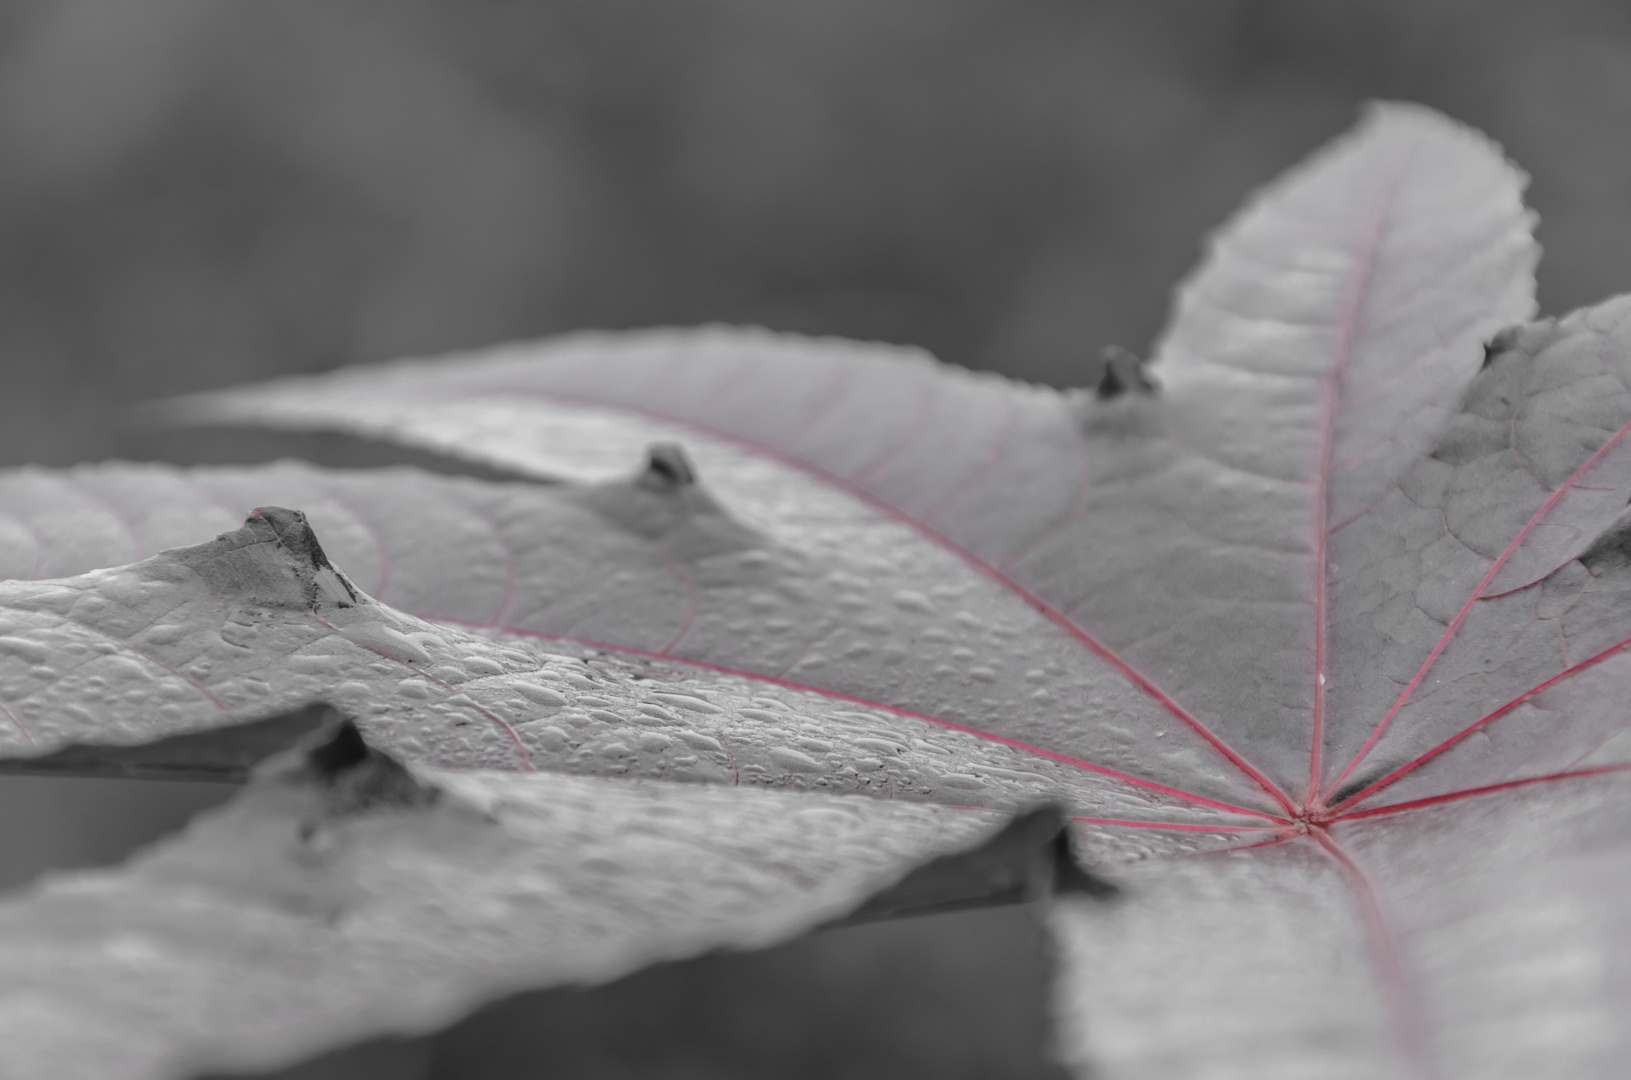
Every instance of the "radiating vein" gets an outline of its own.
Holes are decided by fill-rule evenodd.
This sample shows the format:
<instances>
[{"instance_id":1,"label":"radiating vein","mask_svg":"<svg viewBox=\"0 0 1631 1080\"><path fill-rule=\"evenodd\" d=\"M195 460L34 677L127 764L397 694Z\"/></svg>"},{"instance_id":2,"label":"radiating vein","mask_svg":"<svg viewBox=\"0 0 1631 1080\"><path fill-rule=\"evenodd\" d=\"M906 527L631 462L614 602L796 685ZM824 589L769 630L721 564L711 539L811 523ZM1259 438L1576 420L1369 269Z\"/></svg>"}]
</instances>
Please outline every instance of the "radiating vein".
<instances>
[{"instance_id":1,"label":"radiating vein","mask_svg":"<svg viewBox=\"0 0 1631 1080\"><path fill-rule=\"evenodd\" d=\"M1578 673L1594 666L1631 645L1630 637L1564 670L1523 692L1427 751L1343 800L1331 809L1337 811L1356 805L1447 751L1477 731L1502 717L1533 697Z\"/></svg>"},{"instance_id":2,"label":"radiating vein","mask_svg":"<svg viewBox=\"0 0 1631 1080\"><path fill-rule=\"evenodd\" d=\"M1365 869L1323 829L1315 828L1308 834L1339 867L1353 891L1365 925L1379 979L1386 989L1384 996L1392 1018L1402 1056L1414 1080L1428 1080L1437 1074L1428 1055L1428 1040L1424 1025L1424 1012L1416 984L1403 960L1399 938Z\"/></svg>"},{"instance_id":3,"label":"radiating vein","mask_svg":"<svg viewBox=\"0 0 1631 1080\"><path fill-rule=\"evenodd\" d=\"M1319 439L1318 480L1314 499L1315 521L1315 632L1313 701L1309 782L1305 802L1315 804L1320 789L1324 735L1324 716L1327 633L1327 523L1331 461L1338 400L1344 371L1351 356L1363 307L1376 266L1379 244L1398 181L1400 166L1396 160L1375 202L1362 233L1359 251L1346 288L1333 354L1324 376L1325 388Z\"/></svg>"},{"instance_id":4,"label":"radiating vein","mask_svg":"<svg viewBox=\"0 0 1631 1080\"><path fill-rule=\"evenodd\" d=\"M1496 575L1533 529L1602 457L1631 431L1631 421L1620 428L1577 468L1527 521L1490 566L1392 706L1353 758L1332 783L1324 797L1329 797L1363 761L1408 701Z\"/></svg>"},{"instance_id":5,"label":"radiating vein","mask_svg":"<svg viewBox=\"0 0 1631 1080\"><path fill-rule=\"evenodd\" d=\"M913 529L925 538L963 560L976 571L1017 596L1113 668L1155 702L1211 745L1221 756L1273 798L1289 815L1298 812L1294 802L1280 787L1151 681L1052 605L994 566L915 516L909 514L848 479L771 447L687 418L661 413L642 407L521 386L483 388L495 396L516 395L571 405L588 405L619 410L653 420L688 427L708 437L734 445L804 473L859 500L890 519Z\"/></svg>"},{"instance_id":6,"label":"radiating vein","mask_svg":"<svg viewBox=\"0 0 1631 1080\"><path fill-rule=\"evenodd\" d=\"M918 711L827 688L703 661L617 644L591 640L569 635L499 626L503 632L518 636L573 643L589 648L685 665L862 706L925 722L1059 762L1132 786L1166 795L1213 809L1283 823L1288 820L1258 809L1243 807L1123 772L1089 761ZM426 615L427 621L466 626L475 625L465 621Z\"/></svg>"},{"instance_id":7,"label":"radiating vein","mask_svg":"<svg viewBox=\"0 0 1631 1080\"><path fill-rule=\"evenodd\" d=\"M1554 782L1587 778L1631 771L1631 762L1586 769L1573 770L1513 780L1421 798L1400 803L1346 812L1334 817L1332 821L1349 821L1394 814L1507 790Z\"/></svg>"}]
</instances>

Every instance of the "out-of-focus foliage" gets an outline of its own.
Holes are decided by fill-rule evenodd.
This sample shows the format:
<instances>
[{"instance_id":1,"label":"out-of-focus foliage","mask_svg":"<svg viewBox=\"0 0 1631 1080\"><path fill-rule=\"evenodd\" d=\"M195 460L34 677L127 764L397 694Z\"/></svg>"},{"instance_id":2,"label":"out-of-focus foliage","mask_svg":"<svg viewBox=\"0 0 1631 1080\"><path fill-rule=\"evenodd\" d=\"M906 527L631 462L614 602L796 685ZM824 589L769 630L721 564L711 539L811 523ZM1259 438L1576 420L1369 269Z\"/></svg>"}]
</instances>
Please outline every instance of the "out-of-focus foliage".
<instances>
[{"instance_id":1,"label":"out-of-focus foliage","mask_svg":"<svg viewBox=\"0 0 1631 1080\"><path fill-rule=\"evenodd\" d=\"M1622 287L1631 223L1631 141L1606 136L1631 123L1631 13L1611 0L1553 0L1545 5L1464 0L1167 0L829 0L278 0L14 0L0 11L0 355L8 380L0 415L0 461L68 462L119 450L108 416L118 404L180 390L571 328L726 320L925 344L946 360L1075 385L1106 342L1144 348L1164 315L1166 286L1195 258L1195 238L1242 196L1350 121L1357 101L1374 96L1420 99L1487 130L1533 170L1548 260L1543 308L1562 311Z\"/></svg>"}]
</instances>

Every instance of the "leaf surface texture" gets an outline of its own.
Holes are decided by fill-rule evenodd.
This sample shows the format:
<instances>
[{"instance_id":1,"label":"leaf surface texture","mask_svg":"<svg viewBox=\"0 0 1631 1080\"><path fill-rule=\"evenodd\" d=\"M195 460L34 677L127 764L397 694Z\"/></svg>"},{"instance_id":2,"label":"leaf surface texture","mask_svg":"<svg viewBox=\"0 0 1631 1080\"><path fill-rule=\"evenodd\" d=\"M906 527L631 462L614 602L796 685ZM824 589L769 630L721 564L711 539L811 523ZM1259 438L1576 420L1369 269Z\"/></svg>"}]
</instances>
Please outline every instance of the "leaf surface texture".
<instances>
[{"instance_id":1,"label":"leaf surface texture","mask_svg":"<svg viewBox=\"0 0 1631 1080\"><path fill-rule=\"evenodd\" d=\"M1052 799L1072 813L1076 855L1126 885L1121 903L1059 902L1061 1047L1071 1060L1104 1076L1594 1076L1623 1056L1625 820L1627 749L1631 463L1631 308L1623 301L1506 330L1533 317L1534 247L1518 174L1484 138L1421 108L1377 106L1353 132L1262 193L1211 242L1146 370L1120 357L1097 389L1065 393L947 368L912 350L720 328L585 336L203 395L167 406L172 420L349 431L499 467L534 483L329 471L290 463L237 471L115 466L12 473L0 485L0 565L19 578L122 569L4 587L17 645L0 666L17 754L81 740L143 740L328 695L383 749L436 768L512 769L862 795L1006 811ZM267 503L302 507L350 579L315 567L262 632L274 646L237 659L210 636L262 602L243 576L217 588L207 545L156 554ZM96 654L95 636L137 649L193 687L133 697L114 723L84 711L90 669L41 674L28 649ZM174 641L152 633L157 608L186 612Z\"/></svg>"}]
</instances>

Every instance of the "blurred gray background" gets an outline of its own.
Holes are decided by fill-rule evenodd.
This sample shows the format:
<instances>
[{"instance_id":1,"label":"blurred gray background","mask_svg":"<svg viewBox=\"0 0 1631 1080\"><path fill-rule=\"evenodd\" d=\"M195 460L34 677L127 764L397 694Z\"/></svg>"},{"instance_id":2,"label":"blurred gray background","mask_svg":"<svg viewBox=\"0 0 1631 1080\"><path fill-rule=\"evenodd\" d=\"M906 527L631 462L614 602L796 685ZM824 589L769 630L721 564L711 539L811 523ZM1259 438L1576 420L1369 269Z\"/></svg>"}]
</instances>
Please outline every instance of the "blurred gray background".
<instances>
[{"instance_id":1,"label":"blurred gray background","mask_svg":"<svg viewBox=\"0 0 1631 1080\"><path fill-rule=\"evenodd\" d=\"M945 360L1063 386L1091 381L1102 345L1146 350L1200 241L1247 193L1350 124L1363 99L1423 100L1488 131L1534 176L1530 202L1540 211L1542 307L1555 313L1631 287L1631 4L1596 0L390 0L0 0L0 464L61 464L131 451L117 417L126 403L192 389L574 329L721 320L926 345ZM1038 1046L1047 967L1034 923L1022 911L827 934L764 958L666 969L629 988L512 1006L437 1044L375 1048L320 1075L479 1075L478 1059L515 1075L571 1075L1050 1076ZM0 815L13 824L0 855L0 882L22 882L42 866L96 864L178 824L219 791L0 781Z\"/></svg>"},{"instance_id":2,"label":"blurred gray background","mask_svg":"<svg viewBox=\"0 0 1631 1080\"><path fill-rule=\"evenodd\" d=\"M1631 6L1611 0L1102 0L4 0L0 27L0 461L66 463L119 451L111 410L131 400L269 376L575 329L721 320L926 345L945 360L1057 384L1081 382L1108 341L1142 351L1161 325L1171 283L1194 262L1200 240L1246 193L1353 122L1358 103L1374 96L1423 100L1490 132L1533 174L1532 202L1542 213L1542 300L1555 312L1631 286Z\"/></svg>"}]
</instances>

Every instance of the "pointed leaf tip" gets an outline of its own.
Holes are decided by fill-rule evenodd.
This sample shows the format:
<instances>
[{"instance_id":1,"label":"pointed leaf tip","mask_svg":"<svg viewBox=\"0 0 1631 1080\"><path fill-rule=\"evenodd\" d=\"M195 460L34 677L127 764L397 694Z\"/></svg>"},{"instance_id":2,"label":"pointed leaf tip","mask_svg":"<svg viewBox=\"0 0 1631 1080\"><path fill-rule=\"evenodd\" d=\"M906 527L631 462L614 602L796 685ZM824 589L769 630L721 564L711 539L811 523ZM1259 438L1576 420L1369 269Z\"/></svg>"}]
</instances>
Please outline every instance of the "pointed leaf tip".
<instances>
[{"instance_id":1,"label":"pointed leaf tip","mask_svg":"<svg viewBox=\"0 0 1631 1080\"><path fill-rule=\"evenodd\" d=\"M270 533L269 537L310 564L313 569L332 569L331 565L304 512L277 506L257 507L246 520L245 527L257 533Z\"/></svg>"},{"instance_id":2,"label":"pointed leaf tip","mask_svg":"<svg viewBox=\"0 0 1631 1080\"><path fill-rule=\"evenodd\" d=\"M673 442L659 442L650 444L647 449L647 463L644 471L635 479L638 486L657 491L670 491L694 485L697 479L695 469L681 445Z\"/></svg>"},{"instance_id":3,"label":"pointed leaf tip","mask_svg":"<svg viewBox=\"0 0 1631 1080\"><path fill-rule=\"evenodd\" d=\"M359 730L351 720L343 718L336 723L332 723L324 733L322 741L307 751L306 760L315 775L322 778L332 779L347 771L359 766L369 757L370 751Z\"/></svg>"},{"instance_id":4,"label":"pointed leaf tip","mask_svg":"<svg viewBox=\"0 0 1631 1080\"><path fill-rule=\"evenodd\" d=\"M329 813L348 814L384 807L409 808L431 805L440 799L441 790L423 783L391 755L371 746L352 719L330 708L330 722L288 758L269 766L268 773L298 785L313 785L323 790Z\"/></svg>"},{"instance_id":5,"label":"pointed leaf tip","mask_svg":"<svg viewBox=\"0 0 1631 1080\"><path fill-rule=\"evenodd\" d=\"M370 602L330 561L303 512L277 506L262 506L250 514L240 529L219 535L214 541L188 548L175 549L166 554L200 574L217 594L252 598L269 605L315 611L327 606L348 608Z\"/></svg>"},{"instance_id":6,"label":"pointed leaf tip","mask_svg":"<svg viewBox=\"0 0 1631 1080\"><path fill-rule=\"evenodd\" d=\"M1102 351L1103 371L1095 389L1098 400L1110 400L1130 391L1148 395L1154 394L1158 387L1146 370L1146 361L1121 346L1111 345Z\"/></svg>"},{"instance_id":7,"label":"pointed leaf tip","mask_svg":"<svg viewBox=\"0 0 1631 1080\"><path fill-rule=\"evenodd\" d=\"M1484 345L1483 361L1480 370L1488 370L1500 356L1516 347L1522 338L1525 328L1522 324L1507 327L1494 334Z\"/></svg>"},{"instance_id":8,"label":"pointed leaf tip","mask_svg":"<svg viewBox=\"0 0 1631 1080\"><path fill-rule=\"evenodd\" d=\"M1084 896L1098 900L1111 900L1121 896L1121 889L1115 883L1088 870L1079 862L1075 854L1068 830L1061 828L1054 836L1050 846L1052 861L1052 889L1055 894Z\"/></svg>"}]
</instances>

